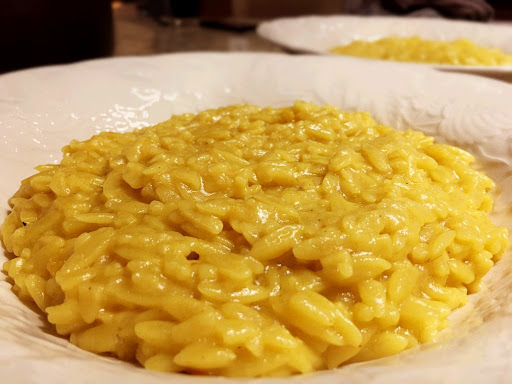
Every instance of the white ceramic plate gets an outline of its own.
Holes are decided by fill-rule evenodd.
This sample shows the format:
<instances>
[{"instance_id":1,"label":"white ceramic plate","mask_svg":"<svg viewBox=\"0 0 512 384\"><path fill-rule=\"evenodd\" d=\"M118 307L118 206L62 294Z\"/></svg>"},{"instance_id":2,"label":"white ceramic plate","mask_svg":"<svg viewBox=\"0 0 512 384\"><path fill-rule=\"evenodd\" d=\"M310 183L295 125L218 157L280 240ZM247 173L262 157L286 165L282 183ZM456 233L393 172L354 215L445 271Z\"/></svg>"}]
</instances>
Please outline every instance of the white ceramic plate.
<instances>
[{"instance_id":1,"label":"white ceramic plate","mask_svg":"<svg viewBox=\"0 0 512 384\"><path fill-rule=\"evenodd\" d=\"M290 50L303 53L330 54L328 50L336 46L348 44L354 40L365 40L370 41L389 36L409 37L416 35L426 39L448 41L460 38L468 38L480 45L491 48L497 48L512 54L512 25L501 25L431 18L379 17L344 16L309 16L293 18L282 18L260 24L257 31L260 36ZM415 64L439 69L480 74L510 75L512 80L512 66L495 67L477 66L459 66L420 64Z\"/></svg>"},{"instance_id":2,"label":"white ceramic plate","mask_svg":"<svg viewBox=\"0 0 512 384\"><path fill-rule=\"evenodd\" d=\"M288 56L269 54L179 54L144 58L109 59L66 66L36 69L0 76L0 221L8 211L7 199L17 189L21 179L32 174L34 165L59 161L61 147L73 139L85 139L102 130L124 131L161 121L173 114L238 103L278 106L288 105L296 99L332 104L348 110L368 110L378 121L402 129L413 127L472 151L487 171L493 174L503 193L497 204L497 221L511 226L505 205L512 189L508 178L512 162L512 87L502 83L465 75L448 74L399 64L378 64L349 59L312 56ZM337 370L284 379L263 379L243 381L247 383L366 383L417 383L509 383L512 375L512 257L508 254L492 271L487 279L488 289L472 297L469 305L455 312L449 329L437 344L429 344L391 358L350 366ZM117 383L237 383L237 379L205 378L149 372L130 364L94 355L75 348L66 340L53 335L40 315L18 300L5 276L0 275L0 381L12 383ZM0 255L1 263L8 255Z\"/></svg>"}]
</instances>

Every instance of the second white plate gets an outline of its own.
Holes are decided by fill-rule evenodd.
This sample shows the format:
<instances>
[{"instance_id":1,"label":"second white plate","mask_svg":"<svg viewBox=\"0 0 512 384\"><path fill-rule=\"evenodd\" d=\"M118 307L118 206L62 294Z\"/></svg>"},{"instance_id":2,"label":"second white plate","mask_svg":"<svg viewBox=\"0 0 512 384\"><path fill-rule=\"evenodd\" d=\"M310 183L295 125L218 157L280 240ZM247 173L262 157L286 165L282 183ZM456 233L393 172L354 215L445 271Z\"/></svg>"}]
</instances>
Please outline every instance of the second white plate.
<instances>
[{"instance_id":1,"label":"second white plate","mask_svg":"<svg viewBox=\"0 0 512 384\"><path fill-rule=\"evenodd\" d=\"M512 25L485 24L474 22L429 18L377 17L345 16L308 16L295 18L282 18L260 24L257 31L260 36L294 52L324 54L331 54L327 51L335 46L344 45L356 40L363 40L370 41L389 36L409 37L415 35L426 39L448 41L463 38L467 38L480 45L490 48L498 48L507 53L512 53ZM509 75L512 81L512 66L502 66L504 67L416 64L411 64L432 67L443 70L456 71L486 75Z\"/></svg>"}]
</instances>

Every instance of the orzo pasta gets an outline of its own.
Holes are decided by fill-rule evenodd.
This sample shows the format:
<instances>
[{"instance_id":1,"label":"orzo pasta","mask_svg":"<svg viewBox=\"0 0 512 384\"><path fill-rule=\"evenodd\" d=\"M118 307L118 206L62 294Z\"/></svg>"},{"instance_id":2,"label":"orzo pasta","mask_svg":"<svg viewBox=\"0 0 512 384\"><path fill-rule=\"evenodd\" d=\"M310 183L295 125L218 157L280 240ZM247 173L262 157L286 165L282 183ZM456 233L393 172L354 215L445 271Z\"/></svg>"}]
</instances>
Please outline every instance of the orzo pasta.
<instances>
[{"instance_id":1,"label":"orzo pasta","mask_svg":"<svg viewBox=\"0 0 512 384\"><path fill-rule=\"evenodd\" d=\"M480 46L467 39L460 39L452 41L440 41L426 40L417 36L409 37L401 37L391 36L372 41L355 40L349 44L331 49L332 53L369 58L396 61L452 65L485 66L501 66L505 65L512 66L512 54L506 54L499 49L492 49Z\"/></svg>"},{"instance_id":2,"label":"orzo pasta","mask_svg":"<svg viewBox=\"0 0 512 384\"><path fill-rule=\"evenodd\" d=\"M62 163L37 167L38 173L23 181L19 190L10 200L12 211L2 226L3 243L14 256L3 268L15 282L15 291L22 299L31 299L45 312L59 334L68 336L73 344L89 351L138 362L152 370L228 376L279 376L337 367L342 364L387 356L433 339L448 324L447 315L466 303L468 294L480 290L482 278L502 255L508 243L507 230L494 226L486 213L492 209L492 180L470 167L474 157L457 147L438 144L420 132L395 130L375 123L367 113L345 113L334 107L298 102L292 107L277 109L242 105L171 117L169 121L129 133L104 132L84 142L74 141L63 149Z\"/></svg>"}]
</instances>

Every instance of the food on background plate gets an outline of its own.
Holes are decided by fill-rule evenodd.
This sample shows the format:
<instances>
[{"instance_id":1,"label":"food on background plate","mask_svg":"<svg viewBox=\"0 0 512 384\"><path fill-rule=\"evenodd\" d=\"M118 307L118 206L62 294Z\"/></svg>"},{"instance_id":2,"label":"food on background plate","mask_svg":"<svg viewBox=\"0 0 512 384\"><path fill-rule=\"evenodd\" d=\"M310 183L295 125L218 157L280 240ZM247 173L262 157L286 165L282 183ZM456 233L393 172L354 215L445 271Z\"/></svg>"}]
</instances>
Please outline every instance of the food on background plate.
<instances>
[{"instance_id":1,"label":"food on background plate","mask_svg":"<svg viewBox=\"0 0 512 384\"><path fill-rule=\"evenodd\" d=\"M84 142L74 141L64 148L61 164L38 166L38 173L23 181L19 190L10 200L12 211L2 226L2 240L13 258L4 265L20 298L34 301L61 335L69 337L72 343L91 352L116 356L153 370L208 375L243 376L280 376L334 368L344 364L388 356L431 340L448 325L447 315L467 302L468 294L479 291L482 278L502 255L508 243L507 231L492 224L487 213L492 209L492 180L472 167L473 156L456 147L434 143L434 139L416 131L399 131L376 123L366 112L348 113L332 107L297 101L293 106L279 109L240 105L177 116L154 126L127 133L103 132Z\"/></svg>"},{"instance_id":2,"label":"food on background plate","mask_svg":"<svg viewBox=\"0 0 512 384\"><path fill-rule=\"evenodd\" d=\"M453 65L476 66L512 66L512 55L505 53L499 49L493 49L480 46L467 39L460 39L452 41L442 41L426 40L417 36L409 37L401 37L391 36L372 41L355 40L346 45L334 47L330 51L331 53L368 58L395 61Z\"/></svg>"}]
</instances>

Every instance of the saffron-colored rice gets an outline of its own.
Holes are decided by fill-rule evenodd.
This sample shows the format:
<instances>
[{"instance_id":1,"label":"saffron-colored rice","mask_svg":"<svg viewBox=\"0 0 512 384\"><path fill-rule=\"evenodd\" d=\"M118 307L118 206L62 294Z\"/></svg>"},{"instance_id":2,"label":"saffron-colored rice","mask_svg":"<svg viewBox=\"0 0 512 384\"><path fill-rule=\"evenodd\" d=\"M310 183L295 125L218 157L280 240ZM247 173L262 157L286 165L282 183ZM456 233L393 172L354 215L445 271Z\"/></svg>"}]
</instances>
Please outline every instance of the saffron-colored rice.
<instances>
[{"instance_id":1,"label":"saffron-colored rice","mask_svg":"<svg viewBox=\"0 0 512 384\"><path fill-rule=\"evenodd\" d=\"M280 376L338 367L342 364L388 356L432 339L448 324L447 315L467 302L468 294L480 290L482 278L503 253L508 243L507 231L492 224L487 214L492 209L492 180L470 166L474 157L459 148L435 143L433 139L415 131L399 131L375 123L367 113L345 113L334 107L298 102L294 106L278 109L241 105L172 117L169 121L129 133L104 132L84 142L74 141L63 149L62 163L37 167L38 173L23 181L19 190L10 200L12 211L2 226L2 240L13 258L4 265L20 298L34 300L60 334L68 336L73 344L95 353L113 355L158 371L234 376Z\"/></svg>"}]
</instances>

